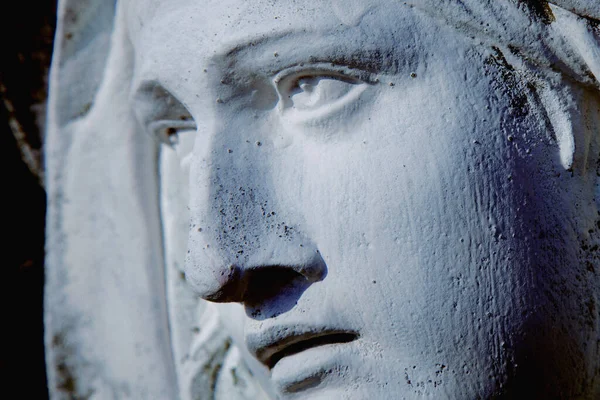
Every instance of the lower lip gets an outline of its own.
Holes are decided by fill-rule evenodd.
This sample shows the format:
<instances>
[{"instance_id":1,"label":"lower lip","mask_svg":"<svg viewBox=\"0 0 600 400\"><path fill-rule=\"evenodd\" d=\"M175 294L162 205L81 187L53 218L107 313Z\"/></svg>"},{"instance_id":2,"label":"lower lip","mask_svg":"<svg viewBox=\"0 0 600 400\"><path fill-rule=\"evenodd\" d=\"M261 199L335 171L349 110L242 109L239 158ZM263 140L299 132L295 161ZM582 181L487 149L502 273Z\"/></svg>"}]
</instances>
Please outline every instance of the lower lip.
<instances>
[{"instance_id":1,"label":"lower lip","mask_svg":"<svg viewBox=\"0 0 600 400\"><path fill-rule=\"evenodd\" d=\"M348 358L351 354L349 343L341 343L337 344L330 344L314 347L292 355L284 357L273 367L271 377L279 392L292 394L317 389L326 382L328 386L332 385L334 381L342 381L347 374L348 370Z\"/></svg>"}]
</instances>

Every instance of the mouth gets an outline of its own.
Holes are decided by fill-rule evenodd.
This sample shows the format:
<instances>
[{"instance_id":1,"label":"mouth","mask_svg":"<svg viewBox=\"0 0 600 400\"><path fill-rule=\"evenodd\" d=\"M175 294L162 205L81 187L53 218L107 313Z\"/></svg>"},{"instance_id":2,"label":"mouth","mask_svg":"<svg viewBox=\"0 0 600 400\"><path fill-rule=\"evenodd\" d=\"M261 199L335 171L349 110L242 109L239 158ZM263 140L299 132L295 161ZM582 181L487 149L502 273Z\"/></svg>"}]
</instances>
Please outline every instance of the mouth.
<instances>
[{"instance_id":1,"label":"mouth","mask_svg":"<svg viewBox=\"0 0 600 400\"><path fill-rule=\"evenodd\" d=\"M285 328L281 329L275 329L270 335L268 331L266 336L272 338L272 340L268 340L266 345L258 345L265 340L257 337L249 337L247 341L250 350L261 363L271 369L283 358L299 353L312 348L329 345L349 343L359 338L359 334L356 332L341 330L313 330L306 332L285 334L292 329Z\"/></svg>"}]
</instances>

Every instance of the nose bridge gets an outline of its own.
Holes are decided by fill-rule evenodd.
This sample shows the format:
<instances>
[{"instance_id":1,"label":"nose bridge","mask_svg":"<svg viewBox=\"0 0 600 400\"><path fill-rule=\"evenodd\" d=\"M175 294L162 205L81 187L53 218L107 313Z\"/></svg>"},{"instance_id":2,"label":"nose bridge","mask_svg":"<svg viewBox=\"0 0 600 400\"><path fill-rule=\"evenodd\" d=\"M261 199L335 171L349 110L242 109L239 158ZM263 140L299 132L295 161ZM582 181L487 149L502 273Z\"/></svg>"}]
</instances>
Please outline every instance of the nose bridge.
<instances>
[{"instance_id":1,"label":"nose bridge","mask_svg":"<svg viewBox=\"0 0 600 400\"><path fill-rule=\"evenodd\" d=\"M222 291L229 281L238 279L242 267L248 264L248 259L260 249L265 248L264 243L267 227L265 220L275 214L270 208L272 204L271 196L267 187L268 167L261 142L246 140L252 133L237 130L233 125L234 121L209 134L196 143L190 171L190 224L186 270L188 279L202 295L210 297L210 293ZM198 135L207 135L204 131Z\"/></svg>"},{"instance_id":2,"label":"nose bridge","mask_svg":"<svg viewBox=\"0 0 600 400\"><path fill-rule=\"evenodd\" d=\"M260 221L267 215L266 208L272 201L272 194L267 185L269 168L267 157L252 146L242 139L248 132L239 131L233 127L226 127L221 131L216 133L212 143L210 155L205 159L208 161L199 166L198 174L204 182L204 192L196 200L198 204L192 205L202 210L197 214L205 225L202 232L204 237L220 248L220 253L233 263L244 255L244 248L251 243L258 248L260 239L264 234L264 224Z\"/></svg>"},{"instance_id":3,"label":"nose bridge","mask_svg":"<svg viewBox=\"0 0 600 400\"><path fill-rule=\"evenodd\" d=\"M279 274L283 283L289 277L299 275L302 281L315 282L323 279L326 274L326 267L314 244L305 236L299 219L292 207L279 204L277 190L284 190L273 183L273 170L276 166L275 151L271 142L262 143L259 133L230 128L217 132L204 143L204 148L196 144L190 172L190 213L191 217L186 264L186 276L199 294L207 300L244 302L244 296L256 292L256 284L267 275L273 275L274 271L289 271Z\"/></svg>"}]
</instances>

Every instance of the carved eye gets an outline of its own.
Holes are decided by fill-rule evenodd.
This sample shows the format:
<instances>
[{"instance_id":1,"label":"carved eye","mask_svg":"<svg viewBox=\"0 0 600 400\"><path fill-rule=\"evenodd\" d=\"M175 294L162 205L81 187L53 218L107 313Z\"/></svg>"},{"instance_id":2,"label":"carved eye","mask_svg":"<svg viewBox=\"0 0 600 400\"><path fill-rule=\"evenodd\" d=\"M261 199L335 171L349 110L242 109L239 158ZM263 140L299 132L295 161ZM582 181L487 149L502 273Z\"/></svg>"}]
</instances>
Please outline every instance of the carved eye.
<instances>
[{"instance_id":1,"label":"carved eye","mask_svg":"<svg viewBox=\"0 0 600 400\"><path fill-rule=\"evenodd\" d=\"M176 146L179 142L180 137L183 133L196 132L196 125L194 121L188 117L182 117L178 119L168 119L153 121L147 124L146 131L152 136L157 138L162 142L171 146Z\"/></svg>"},{"instance_id":2,"label":"carved eye","mask_svg":"<svg viewBox=\"0 0 600 400\"><path fill-rule=\"evenodd\" d=\"M329 116L354 102L367 87L369 82L364 78L357 77L355 72L345 68L335 69L315 66L311 68L296 67L282 72L276 76L274 80L280 100L279 107L281 112L295 119L308 120Z\"/></svg>"},{"instance_id":3,"label":"carved eye","mask_svg":"<svg viewBox=\"0 0 600 400\"><path fill-rule=\"evenodd\" d=\"M196 123L187 109L183 104L168 91L157 82L151 81L149 82L144 82L137 91L134 96L135 104L134 110L138 119L147 133L164 143L173 146L178 143L180 132L195 131L196 127Z\"/></svg>"}]
</instances>

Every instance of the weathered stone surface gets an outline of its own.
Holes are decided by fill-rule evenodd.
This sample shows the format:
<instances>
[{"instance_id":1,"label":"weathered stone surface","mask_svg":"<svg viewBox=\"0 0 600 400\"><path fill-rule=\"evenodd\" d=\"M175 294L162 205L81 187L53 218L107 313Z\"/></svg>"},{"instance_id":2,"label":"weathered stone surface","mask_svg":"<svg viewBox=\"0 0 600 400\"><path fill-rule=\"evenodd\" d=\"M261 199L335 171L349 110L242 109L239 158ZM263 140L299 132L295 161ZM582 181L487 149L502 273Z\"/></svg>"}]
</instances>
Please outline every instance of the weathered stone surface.
<instances>
[{"instance_id":1,"label":"weathered stone surface","mask_svg":"<svg viewBox=\"0 0 600 400\"><path fill-rule=\"evenodd\" d=\"M112 3L63 1L52 78L48 141L49 245L46 322L50 387L55 398L198 398L237 399L284 398L344 399L597 398L600 394L600 180L600 53L599 10L594 1L405 1L181 1L135 0Z\"/></svg>"}]
</instances>

